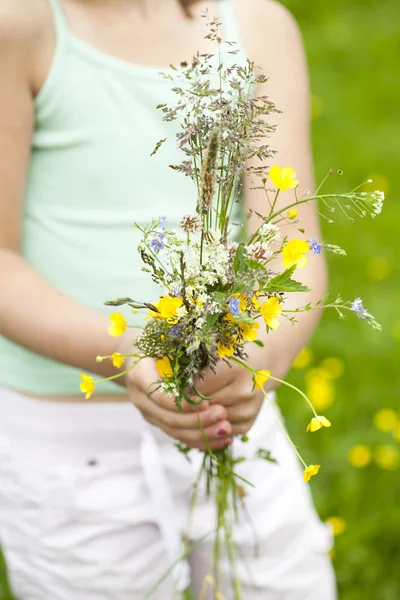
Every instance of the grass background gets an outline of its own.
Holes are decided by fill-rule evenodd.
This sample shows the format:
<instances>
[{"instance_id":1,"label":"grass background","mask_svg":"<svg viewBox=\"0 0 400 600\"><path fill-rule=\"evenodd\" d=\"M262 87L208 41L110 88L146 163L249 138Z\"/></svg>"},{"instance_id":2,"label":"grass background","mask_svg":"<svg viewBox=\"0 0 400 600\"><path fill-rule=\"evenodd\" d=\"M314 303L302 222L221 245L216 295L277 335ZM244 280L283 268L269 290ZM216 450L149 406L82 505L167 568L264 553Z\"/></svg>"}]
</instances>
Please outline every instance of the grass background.
<instances>
[{"instance_id":1,"label":"grass background","mask_svg":"<svg viewBox=\"0 0 400 600\"><path fill-rule=\"evenodd\" d=\"M330 168L343 169L345 174L334 184L345 191L372 177L377 188L386 191L388 198L383 214L375 220L368 218L352 223L339 217L334 226L324 223L325 240L342 245L350 254L346 259L330 258L330 288L333 295L339 292L348 300L361 295L365 304L383 325L383 334L376 333L354 317L339 322L335 314L327 312L310 346L309 352L303 355L289 375L289 380L307 388L320 410L333 421L333 427L308 437L303 430L308 417L307 409L287 392L281 392L280 401L293 436L309 462L323 464L320 475L311 483L321 518L340 517L343 533L337 536L334 562L339 583L341 600L400 600L400 479L399 475L400 407L400 304L399 300L400 252L397 237L400 233L399 184L398 167L399 163L400 33L400 9L397 0L337 0L333 3L316 0L284 0L284 4L294 13L302 29L310 66L313 101L313 133L317 180L321 180ZM0 600L9 600L4 571L0 564ZM360 469L352 465L348 454L357 445L367 446L349 456L369 464ZM393 413L377 422L376 413L382 409L392 409L398 416L397 430Z\"/></svg>"}]
</instances>

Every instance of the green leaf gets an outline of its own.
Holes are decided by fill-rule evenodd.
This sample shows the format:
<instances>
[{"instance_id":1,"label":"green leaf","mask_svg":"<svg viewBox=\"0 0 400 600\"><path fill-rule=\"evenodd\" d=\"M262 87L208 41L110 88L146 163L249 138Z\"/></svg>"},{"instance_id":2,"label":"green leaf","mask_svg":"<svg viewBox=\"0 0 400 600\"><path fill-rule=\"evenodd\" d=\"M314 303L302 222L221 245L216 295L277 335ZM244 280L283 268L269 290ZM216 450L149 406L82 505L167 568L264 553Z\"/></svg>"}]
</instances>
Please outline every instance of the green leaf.
<instances>
[{"instance_id":1,"label":"green leaf","mask_svg":"<svg viewBox=\"0 0 400 600\"><path fill-rule=\"evenodd\" d=\"M219 313L214 313L212 314L207 316L206 323L204 328L204 332L207 333L210 331L217 321L219 317Z\"/></svg>"},{"instance_id":2,"label":"green leaf","mask_svg":"<svg viewBox=\"0 0 400 600\"><path fill-rule=\"evenodd\" d=\"M233 263L235 274L239 274L244 271L245 271L246 265L246 261L245 257L246 249L244 245L240 244L237 249L235 254L234 261L234 265Z\"/></svg>"},{"instance_id":3,"label":"green leaf","mask_svg":"<svg viewBox=\"0 0 400 600\"><path fill-rule=\"evenodd\" d=\"M291 278L296 268L296 265L294 265L282 273L271 279L266 286L266 290L270 292L306 292L311 289L301 283L296 281Z\"/></svg>"},{"instance_id":4,"label":"green leaf","mask_svg":"<svg viewBox=\"0 0 400 600\"><path fill-rule=\"evenodd\" d=\"M264 347L264 343L260 340L254 340L253 343L260 347Z\"/></svg>"},{"instance_id":5,"label":"green leaf","mask_svg":"<svg viewBox=\"0 0 400 600\"><path fill-rule=\"evenodd\" d=\"M258 449L256 453L256 457L267 461L273 463L277 464L277 460L274 458L273 457L271 451L268 451L264 449Z\"/></svg>"},{"instance_id":6,"label":"green leaf","mask_svg":"<svg viewBox=\"0 0 400 600\"><path fill-rule=\"evenodd\" d=\"M265 271L266 271L266 267L261 263L259 261L250 259L246 259L246 265L251 269L261 269Z\"/></svg>"}]
</instances>

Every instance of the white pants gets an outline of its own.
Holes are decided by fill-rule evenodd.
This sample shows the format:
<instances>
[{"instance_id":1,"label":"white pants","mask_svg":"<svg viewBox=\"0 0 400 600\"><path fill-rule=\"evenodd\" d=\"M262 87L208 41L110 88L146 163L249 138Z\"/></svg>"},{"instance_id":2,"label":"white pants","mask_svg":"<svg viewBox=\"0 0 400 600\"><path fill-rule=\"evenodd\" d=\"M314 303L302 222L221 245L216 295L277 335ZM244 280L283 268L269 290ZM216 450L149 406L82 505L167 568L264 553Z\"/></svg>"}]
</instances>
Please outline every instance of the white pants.
<instances>
[{"instance_id":1,"label":"white pants","mask_svg":"<svg viewBox=\"0 0 400 600\"><path fill-rule=\"evenodd\" d=\"M74 404L45 402L0 389L0 543L7 561L11 586L18 600L143 600L147 592L172 564L180 552L180 536L186 529L191 491L201 457L197 452L191 465L175 448L172 440L144 422L137 410L128 403L108 404ZM237 524L236 541L240 550L239 568L244 600L334 600L336 596L334 577L327 553L331 546L330 534L317 518L298 463L267 402L250 433L250 443L235 442L235 453L251 457L260 446L271 451L278 465L257 459L238 465L238 472L256 485L247 489L247 516ZM197 546L189 558L192 590L198 595L210 566L211 536ZM214 518L212 507L201 494L190 527L190 538L196 540L213 530ZM153 595L154 600L171 600L176 597L176 579L171 574ZM223 595L229 600L233 597L228 583Z\"/></svg>"}]
</instances>

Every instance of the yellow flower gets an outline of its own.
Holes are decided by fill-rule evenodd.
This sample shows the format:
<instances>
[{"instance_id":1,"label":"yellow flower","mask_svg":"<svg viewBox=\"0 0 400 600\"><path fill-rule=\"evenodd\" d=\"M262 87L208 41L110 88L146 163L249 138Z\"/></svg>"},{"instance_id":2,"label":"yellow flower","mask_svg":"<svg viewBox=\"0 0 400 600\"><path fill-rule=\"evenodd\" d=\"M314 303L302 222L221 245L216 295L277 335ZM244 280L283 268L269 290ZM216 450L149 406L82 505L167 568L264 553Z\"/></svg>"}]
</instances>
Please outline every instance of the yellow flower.
<instances>
[{"instance_id":1,"label":"yellow flower","mask_svg":"<svg viewBox=\"0 0 400 600\"><path fill-rule=\"evenodd\" d=\"M334 357L328 357L323 359L320 364L320 368L324 371L329 378L336 379L340 378L344 372L344 366L343 362L338 359Z\"/></svg>"},{"instance_id":2,"label":"yellow flower","mask_svg":"<svg viewBox=\"0 0 400 600\"><path fill-rule=\"evenodd\" d=\"M117 337L121 336L126 330L127 326L127 322L125 318L122 313L118 312L119 313L114 313L110 316L110 320L111 324L108 329L108 333L112 336Z\"/></svg>"},{"instance_id":3,"label":"yellow flower","mask_svg":"<svg viewBox=\"0 0 400 600\"><path fill-rule=\"evenodd\" d=\"M287 212L287 217L291 220L292 220L296 219L298 215L298 211L296 209L292 209Z\"/></svg>"},{"instance_id":4,"label":"yellow flower","mask_svg":"<svg viewBox=\"0 0 400 600\"><path fill-rule=\"evenodd\" d=\"M253 378L254 385L255 389L260 390L262 389L265 383L269 378L271 374L271 372L267 370L259 370L254 373Z\"/></svg>"},{"instance_id":5,"label":"yellow flower","mask_svg":"<svg viewBox=\"0 0 400 600\"><path fill-rule=\"evenodd\" d=\"M321 369L313 368L308 371L306 375L306 394L314 407L318 411L326 410L334 402L335 396L335 389L329 377L325 371Z\"/></svg>"},{"instance_id":6,"label":"yellow flower","mask_svg":"<svg viewBox=\"0 0 400 600\"><path fill-rule=\"evenodd\" d=\"M304 481L306 482L310 481L311 477L315 476L318 473L320 469L321 465L310 465L304 469Z\"/></svg>"},{"instance_id":7,"label":"yellow flower","mask_svg":"<svg viewBox=\"0 0 400 600\"><path fill-rule=\"evenodd\" d=\"M85 374L81 374L80 377L82 381L80 385L80 389L85 395L86 393L85 398L88 399L91 397L95 389L95 385L96 385L92 377L89 376Z\"/></svg>"},{"instance_id":8,"label":"yellow flower","mask_svg":"<svg viewBox=\"0 0 400 600\"><path fill-rule=\"evenodd\" d=\"M233 356L235 348L233 344L228 346L224 345L219 342L217 344L217 350L219 357L223 358Z\"/></svg>"},{"instance_id":9,"label":"yellow flower","mask_svg":"<svg viewBox=\"0 0 400 600\"><path fill-rule=\"evenodd\" d=\"M292 364L292 368L299 369L303 369L307 367L311 364L312 360L312 354L311 350L307 347L304 347L300 352L294 360Z\"/></svg>"},{"instance_id":10,"label":"yellow flower","mask_svg":"<svg viewBox=\"0 0 400 600\"><path fill-rule=\"evenodd\" d=\"M164 319L171 324L176 324L178 320L177 313L178 309L183 306L183 299L178 297L162 296L158 302L153 305L158 309L158 313L151 310L151 315L153 318L156 317Z\"/></svg>"},{"instance_id":11,"label":"yellow flower","mask_svg":"<svg viewBox=\"0 0 400 600\"><path fill-rule=\"evenodd\" d=\"M318 416L313 418L312 417L311 421L308 425L306 431L309 432L314 432L322 428L323 427L327 427L327 428L331 427L331 423L326 417L322 416Z\"/></svg>"},{"instance_id":12,"label":"yellow flower","mask_svg":"<svg viewBox=\"0 0 400 600\"><path fill-rule=\"evenodd\" d=\"M374 418L374 422L375 426L378 430L386 432L389 431L395 431L398 425L400 425L400 420L397 412L391 409L382 409L375 413Z\"/></svg>"},{"instance_id":13,"label":"yellow flower","mask_svg":"<svg viewBox=\"0 0 400 600\"><path fill-rule=\"evenodd\" d=\"M348 455L349 461L353 467L358 468L362 468L366 467L370 463L372 459L372 455L370 449L365 445L355 445L350 451Z\"/></svg>"},{"instance_id":14,"label":"yellow flower","mask_svg":"<svg viewBox=\"0 0 400 600\"><path fill-rule=\"evenodd\" d=\"M239 322L239 327L242 333L242 335L243 339L247 342L251 342L256 340L257 338L257 331L260 327L259 323L255 322L251 324L243 323L244 322Z\"/></svg>"},{"instance_id":15,"label":"yellow flower","mask_svg":"<svg viewBox=\"0 0 400 600\"><path fill-rule=\"evenodd\" d=\"M120 353L116 352L114 353L113 353L111 357L112 361L114 367L119 368L124 364L124 359Z\"/></svg>"},{"instance_id":16,"label":"yellow flower","mask_svg":"<svg viewBox=\"0 0 400 600\"><path fill-rule=\"evenodd\" d=\"M307 265L308 259L306 255L309 250L309 246L305 240L297 239L292 239L283 247L282 252L282 263L285 268L289 268L295 265L299 268L303 268Z\"/></svg>"},{"instance_id":17,"label":"yellow flower","mask_svg":"<svg viewBox=\"0 0 400 600\"><path fill-rule=\"evenodd\" d=\"M299 182L296 178L296 172L290 167L284 167L283 169L279 166L275 165L270 168L269 175L270 179L274 186L279 190L286 191L294 188L298 186Z\"/></svg>"},{"instance_id":18,"label":"yellow flower","mask_svg":"<svg viewBox=\"0 0 400 600\"><path fill-rule=\"evenodd\" d=\"M344 519L340 517L336 516L332 516L327 519L326 522L329 526L334 536L337 536L341 534L345 531L346 527L346 523Z\"/></svg>"},{"instance_id":19,"label":"yellow flower","mask_svg":"<svg viewBox=\"0 0 400 600\"><path fill-rule=\"evenodd\" d=\"M270 329L274 330L278 328L280 324L278 318L282 313L282 308L277 297L271 297L268 301L261 306L260 312L263 317L266 324Z\"/></svg>"},{"instance_id":20,"label":"yellow flower","mask_svg":"<svg viewBox=\"0 0 400 600\"><path fill-rule=\"evenodd\" d=\"M253 305L254 310L259 310L261 305L258 299L258 297L260 294L258 291L251 299L252 307Z\"/></svg>"},{"instance_id":21,"label":"yellow flower","mask_svg":"<svg viewBox=\"0 0 400 600\"><path fill-rule=\"evenodd\" d=\"M156 361L156 367L159 374L161 378L170 377L173 375L173 371L170 360L167 356L163 357L163 358Z\"/></svg>"},{"instance_id":22,"label":"yellow flower","mask_svg":"<svg viewBox=\"0 0 400 600\"><path fill-rule=\"evenodd\" d=\"M387 444L378 447L375 452L374 457L375 461L380 468L387 470L395 470L399 467L400 463L400 452L396 446Z\"/></svg>"}]
</instances>

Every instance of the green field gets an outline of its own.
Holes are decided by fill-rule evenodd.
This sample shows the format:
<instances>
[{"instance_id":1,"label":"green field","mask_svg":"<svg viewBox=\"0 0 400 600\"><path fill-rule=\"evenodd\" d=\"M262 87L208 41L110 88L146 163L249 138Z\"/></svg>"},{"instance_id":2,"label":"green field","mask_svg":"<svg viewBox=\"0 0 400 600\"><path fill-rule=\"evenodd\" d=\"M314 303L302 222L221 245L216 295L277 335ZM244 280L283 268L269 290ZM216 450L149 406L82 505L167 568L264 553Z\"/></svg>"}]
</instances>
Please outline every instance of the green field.
<instances>
[{"instance_id":1,"label":"green field","mask_svg":"<svg viewBox=\"0 0 400 600\"><path fill-rule=\"evenodd\" d=\"M326 313L310 347L310 352L289 375L289 380L306 388L319 408L334 423L331 429L306 436L304 424L308 417L307 409L290 394L281 391L280 401L294 439L309 462L323 464L320 474L311 483L321 518L340 517L343 532L337 536L334 561L339 583L341 600L400 600L400 380L399 373L400 345L400 249L397 238L400 234L399 140L400 56L400 11L398 0L337 0L333 2L310 0L287 0L283 3L294 12L302 29L310 65L313 100L313 135L317 177L320 181L331 167L345 172L334 184L339 189L347 190L372 177L377 188L386 191L388 198L383 214L374 220L368 218L352 223L340 216L334 225L324 224L324 239L346 248L349 257L330 259L330 288L334 297L339 291L347 300L361 295L365 305L383 325L383 334L376 333L355 317L340 321L334 313ZM0 582L0 600L10 598ZM375 414L384 408L393 412Z\"/></svg>"}]
</instances>

